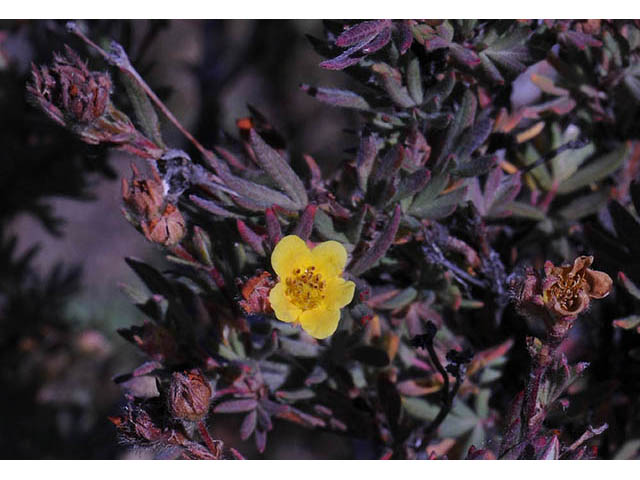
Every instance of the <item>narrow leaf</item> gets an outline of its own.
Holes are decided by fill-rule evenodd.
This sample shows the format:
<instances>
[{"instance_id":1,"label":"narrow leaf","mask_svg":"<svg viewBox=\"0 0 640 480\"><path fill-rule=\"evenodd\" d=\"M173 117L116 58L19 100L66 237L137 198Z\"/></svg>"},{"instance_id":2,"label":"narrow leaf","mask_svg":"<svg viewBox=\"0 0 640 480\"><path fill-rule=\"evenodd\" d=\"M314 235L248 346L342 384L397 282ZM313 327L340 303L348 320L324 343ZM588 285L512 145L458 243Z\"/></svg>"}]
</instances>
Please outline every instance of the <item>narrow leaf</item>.
<instances>
[{"instance_id":1,"label":"narrow leaf","mask_svg":"<svg viewBox=\"0 0 640 480\"><path fill-rule=\"evenodd\" d=\"M399 226L402 213L401 207L397 205L392 218L385 229L370 248L356 261L350 266L349 270L355 275L360 275L373 266L385 254L392 244Z\"/></svg>"}]
</instances>

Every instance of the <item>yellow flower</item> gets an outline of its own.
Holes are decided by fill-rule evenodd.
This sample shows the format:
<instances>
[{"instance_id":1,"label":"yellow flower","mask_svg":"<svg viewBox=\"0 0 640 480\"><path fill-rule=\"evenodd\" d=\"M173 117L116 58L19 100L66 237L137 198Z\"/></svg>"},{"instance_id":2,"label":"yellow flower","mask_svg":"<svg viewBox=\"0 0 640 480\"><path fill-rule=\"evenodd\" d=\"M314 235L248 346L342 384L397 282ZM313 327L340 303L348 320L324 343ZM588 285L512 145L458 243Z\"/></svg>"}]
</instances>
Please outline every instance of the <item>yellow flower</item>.
<instances>
[{"instance_id":1,"label":"yellow flower","mask_svg":"<svg viewBox=\"0 0 640 480\"><path fill-rule=\"evenodd\" d=\"M271 258L272 266L279 278L278 284L270 291L269 299L276 316L279 320L289 323L299 323L306 332L315 338L320 339L326 338L334 333L340 320L340 309L350 303L354 295L355 285L352 281L345 281L341 276L347 260L347 252L341 244L335 241L328 241L319 244L310 250L302 239L294 235L290 235L281 239L275 247Z\"/></svg>"}]
</instances>

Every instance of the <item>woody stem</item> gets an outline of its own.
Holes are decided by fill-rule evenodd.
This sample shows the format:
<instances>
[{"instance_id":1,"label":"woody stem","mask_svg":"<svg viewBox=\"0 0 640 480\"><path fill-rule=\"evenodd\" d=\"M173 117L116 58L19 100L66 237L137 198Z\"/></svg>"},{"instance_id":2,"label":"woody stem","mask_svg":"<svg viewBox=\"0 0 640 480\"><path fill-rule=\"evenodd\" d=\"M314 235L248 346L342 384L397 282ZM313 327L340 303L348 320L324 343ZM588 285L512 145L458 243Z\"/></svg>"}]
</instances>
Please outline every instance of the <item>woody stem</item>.
<instances>
[{"instance_id":1,"label":"woody stem","mask_svg":"<svg viewBox=\"0 0 640 480\"><path fill-rule=\"evenodd\" d=\"M96 50L99 54L103 56L107 62L117 67L139 85L156 106L167 118L195 147L206 159L215 163L216 161L215 156L212 151L205 148L178 120L159 98L135 69L132 65L123 47L116 42L112 42L111 49L111 53L107 52L81 32L74 22L67 22L67 29Z\"/></svg>"},{"instance_id":2,"label":"woody stem","mask_svg":"<svg viewBox=\"0 0 640 480\"><path fill-rule=\"evenodd\" d=\"M211 437L204 422L205 421L200 420L197 425L199 433L205 444L211 453L218 456L219 450Z\"/></svg>"}]
</instances>

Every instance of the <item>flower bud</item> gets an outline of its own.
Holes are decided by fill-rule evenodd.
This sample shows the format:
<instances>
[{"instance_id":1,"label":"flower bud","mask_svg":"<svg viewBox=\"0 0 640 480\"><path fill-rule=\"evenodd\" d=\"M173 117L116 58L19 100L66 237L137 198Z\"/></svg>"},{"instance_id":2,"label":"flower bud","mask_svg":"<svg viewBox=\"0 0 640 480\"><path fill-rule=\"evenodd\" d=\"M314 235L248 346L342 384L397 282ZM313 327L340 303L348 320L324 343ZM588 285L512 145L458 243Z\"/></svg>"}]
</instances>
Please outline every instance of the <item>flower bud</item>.
<instances>
[{"instance_id":1,"label":"flower bud","mask_svg":"<svg viewBox=\"0 0 640 480\"><path fill-rule=\"evenodd\" d=\"M177 372L173 373L169 389L168 404L169 409L172 415L178 419L192 421L198 421L204 419L208 412L212 394L212 390L206 378L197 370L191 370L183 373Z\"/></svg>"}]
</instances>

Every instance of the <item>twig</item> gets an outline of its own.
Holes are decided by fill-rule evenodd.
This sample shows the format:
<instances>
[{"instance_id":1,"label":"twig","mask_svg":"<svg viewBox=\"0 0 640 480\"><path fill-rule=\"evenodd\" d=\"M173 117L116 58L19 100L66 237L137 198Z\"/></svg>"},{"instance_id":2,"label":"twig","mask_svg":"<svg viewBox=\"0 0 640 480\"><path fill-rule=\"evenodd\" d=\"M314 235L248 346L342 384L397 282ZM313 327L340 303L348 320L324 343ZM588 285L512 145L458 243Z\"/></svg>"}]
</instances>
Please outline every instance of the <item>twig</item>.
<instances>
[{"instance_id":1,"label":"twig","mask_svg":"<svg viewBox=\"0 0 640 480\"><path fill-rule=\"evenodd\" d=\"M217 457L220 455L220 450L219 446L217 446L215 441L211 437L204 422L205 421L200 421L197 426L200 434L207 447L212 454Z\"/></svg>"},{"instance_id":2,"label":"twig","mask_svg":"<svg viewBox=\"0 0 640 480\"><path fill-rule=\"evenodd\" d=\"M553 150L542 156L537 160L533 163L523 167L519 171L524 174L541 165L551 160L561 153L567 150L572 149L578 149L582 148L588 144L589 140L586 138L579 138L579 139L572 141L566 143Z\"/></svg>"},{"instance_id":3,"label":"twig","mask_svg":"<svg viewBox=\"0 0 640 480\"><path fill-rule=\"evenodd\" d=\"M423 436L432 434L440 426L451 410L455 396L464 380L466 369L462 364L454 360L449 367L454 366L453 372L456 379L453 388L450 389L449 373L440 361L433 343L436 332L436 327L430 320L426 326L427 330L426 334L415 337L412 341L412 345L426 349L432 362L438 371L443 376L442 399L442 406L437 416L428 426L419 428L414 434L414 436Z\"/></svg>"},{"instance_id":4,"label":"twig","mask_svg":"<svg viewBox=\"0 0 640 480\"><path fill-rule=\"evenodd\" d=\"M107 52L85 35L77 26L75 22L68 22L66 26L67 30L74 34L97 51L104 57L107 62L115 66L128 75L138 84L153 102L156 106L167 118L196 148L202 155L213 163L218 163L213 152L207 149L184 127L164 104L139 74L132 65L123 47L115 41L111 41L111 53Z\"/></svg>"}]
</instances>

